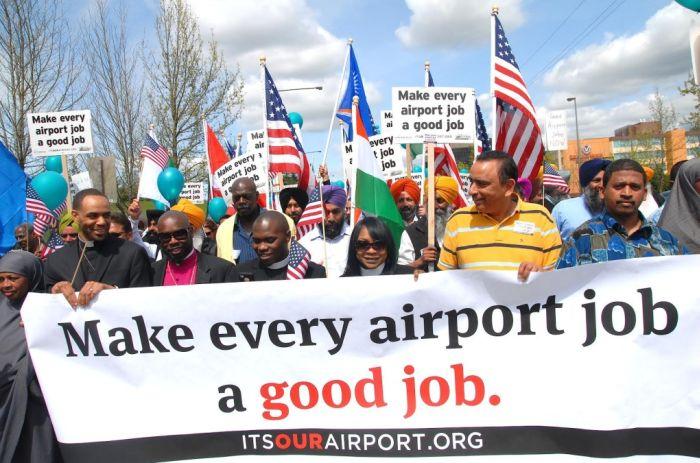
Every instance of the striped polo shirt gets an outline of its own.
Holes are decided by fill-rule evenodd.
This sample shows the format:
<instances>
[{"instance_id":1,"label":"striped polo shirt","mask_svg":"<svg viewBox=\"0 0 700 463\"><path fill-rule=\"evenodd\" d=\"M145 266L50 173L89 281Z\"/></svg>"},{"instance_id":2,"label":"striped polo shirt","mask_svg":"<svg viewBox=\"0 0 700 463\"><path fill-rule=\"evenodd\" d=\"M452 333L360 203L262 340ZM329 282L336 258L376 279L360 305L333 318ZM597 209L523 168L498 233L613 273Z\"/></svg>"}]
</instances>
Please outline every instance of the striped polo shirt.
<instances>
[{"instance_id":1,"label":"striped polo shirt","mask_svg":"<svg viewBox=\"0 0 700 463\"><path fill-rule=\"evenodd\" d=\"M478 212L475 206L458 209L448 220L438 267L443 270L456 269L497 270L517 270L521 262L532 262L547 270L554 268L560 255L562 243L559 233L549 212L541 205L524 202L519 200L513 214L499 222L485 214Z\"/></svg>"}]
</instances>

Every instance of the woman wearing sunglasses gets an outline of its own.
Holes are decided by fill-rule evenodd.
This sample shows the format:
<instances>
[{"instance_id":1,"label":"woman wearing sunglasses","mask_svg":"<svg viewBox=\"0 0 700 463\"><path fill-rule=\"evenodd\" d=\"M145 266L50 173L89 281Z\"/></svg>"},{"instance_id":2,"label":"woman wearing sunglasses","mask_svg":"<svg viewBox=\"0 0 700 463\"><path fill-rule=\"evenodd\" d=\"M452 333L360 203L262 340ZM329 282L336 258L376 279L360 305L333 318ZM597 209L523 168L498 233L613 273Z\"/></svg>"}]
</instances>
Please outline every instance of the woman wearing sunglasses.
<instances>
[{"instance_id":1,"label":"woman wearing sunglasses","mask_svg":"<svg viewBox=\"0 0 700 463\"><path fill-rule=\"evenodd\" d=\"M413 274L413 268L397 264L398 256L396 246L389 229L381 220L375 217L367 217L356 224L351 235L346 268L343 277L352 276L360 276L406 274Z\"/></svg>"}]
</instances>

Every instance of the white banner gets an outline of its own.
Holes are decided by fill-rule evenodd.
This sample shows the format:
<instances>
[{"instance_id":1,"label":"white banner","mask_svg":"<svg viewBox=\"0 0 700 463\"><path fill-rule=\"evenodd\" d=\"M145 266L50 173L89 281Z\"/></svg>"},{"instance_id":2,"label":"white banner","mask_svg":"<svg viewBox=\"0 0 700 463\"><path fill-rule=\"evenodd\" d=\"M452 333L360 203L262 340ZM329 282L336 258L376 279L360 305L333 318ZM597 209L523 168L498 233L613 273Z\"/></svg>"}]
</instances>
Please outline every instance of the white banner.
<instances>
[{"instance_id":1,"label":"white banner","mask_svg":"<svg viewBox=\"0 0 700 463\"><path fill-rule=\"evenodd\" d=\"M378 161L383 173L384 177L388 179L405 173L404 161L405 153L405 149L399 144L394 144L394 136L380 134L368 138L375 157ZM344 172L350 172L353 165L354 158L353 149L353 143L345 143L343 146L343 158Z\"/></svg>"},{"instance_id":2,"label":"white banner","mask_svg":"<svg viewBox=\"0 0 700 463\"><path fill-rule=\"evenodd\" d=\"M393 130L393 116L391 110L382 110L380 116L380 120L381 134L386 135L391 134Z\"/></svg>"},{"instance_id":3,"label":"white banner","mask_svg":"<svg viewBox=\"0 0 700 463\"><path fill-rule=\"evenodd\" d=\"M31 354L66 462L148 462L230 457L257 462L254 456L300 461L336 461L336 457L414 457L490 456L488 461L575 461L587 458L670 455L669 462L700 454L700 294L691 284L700 264L700 256L627 260L533 275L527 284L516 281L514 272L452 271L421 275L417 282L409 275L128 289L103 291L91 308L72 311L61 295L30 294L21 311ZM647 461L644 456L624 461Z\"/></svg>"},{"instance_id":4,"label":"white banner","mask_svg":"<svg viewBox=\"0 0 700 463\"><path fill-rule=\"evenodd\" d=\"M77 154L92 153L93 149L91 129L91 114L89 110L79 110L77 111L49 112L45 113L28 113L27 118L32 154L36 156L47 156L59 154Z\"/></svg>"},{"instance_id":5,"label":"white banner","mask_svg":"<svg viewBox=\"0 0 700 463\"><path fill-rule=\"evenodd\" d=\"M259 192L267 191L267 164L263 152L250 152L235 157L231 160L215 171L215 175L219 182L224 199L230 205L232 201L232 197L230 189L236 179L243 177L250 177L255 183L256 187Z\"/></svg>"},{"instance_id":6,"label":"white banner","mask_svg":"<svg viewBox=\"0 0 700 463\"><path fill-rule=\"evenodd\" d=\"M476 135L475 114L475 93L473 88L431 87L393 87L392 92L392 105L393 133L397 143L473 143Z\"/></svg>"},{"instance_id":7,"label":"white banner","mask_svg":"<svg viewBox=\"0 0 700 463\"><path fill-rule=\"evenodd\" d=\"M546 149L551 151L562 150L568 150L566 110L561 110L559 111L548 111L546 117Z\"/></svg>"},{"instance_id":8,"label":"white banner","mask_svg":"<svg viewBox=\"0 0 700 463\"><path fill-rule=\"evenodd\" d=\"M191 200L190 201L195 204L205 204L207 201L207 196L204 184L203 182L188 182L184 184L184 185L182 190L180 194L180 198Z\"/></svg>"}]
</instances>

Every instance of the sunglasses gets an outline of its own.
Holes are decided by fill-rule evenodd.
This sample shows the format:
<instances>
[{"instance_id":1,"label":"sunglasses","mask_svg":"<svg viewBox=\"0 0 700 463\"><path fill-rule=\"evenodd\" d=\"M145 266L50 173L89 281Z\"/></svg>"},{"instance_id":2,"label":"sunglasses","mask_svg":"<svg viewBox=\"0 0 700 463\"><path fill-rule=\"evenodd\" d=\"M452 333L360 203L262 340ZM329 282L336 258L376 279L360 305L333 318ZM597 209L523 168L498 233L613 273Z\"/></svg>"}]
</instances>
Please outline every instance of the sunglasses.
<instances>
[{"instance_id":1,"label":"sunglasses","mask_svg":"<svg viewBox=\"0 0 700 463\"><path fill-rule=\"evenodd\" d=\"M63 233L59 236L63 239L65 239L69 237L72 238L76 238L78 237L78 233Z\"/></svg>"},{"instance_id":2,"label":"sunglasses","mask_svg":"<svg viewBox=\"0 0 700 463\"><path fill-rule=\"evenodd\" d=\"M373 242L363 241L358 241L355 245L355 250L363 252L368 251L370 248L376 251L382 251L386 249L386 242L379 240Z\"/></svg>"},{"instance_id":3,"label":"sunglasses","mask_svg":"<svg viewBox=\"0 0 700 463\"><path fill-rule=\"evenodd\" d=\"M170 242L173 237L177 241L185 241L188 237L188 229L180 229L170 233L158 233L157 236L159 241L163 244Z\"/></svg>"}]
</instances>

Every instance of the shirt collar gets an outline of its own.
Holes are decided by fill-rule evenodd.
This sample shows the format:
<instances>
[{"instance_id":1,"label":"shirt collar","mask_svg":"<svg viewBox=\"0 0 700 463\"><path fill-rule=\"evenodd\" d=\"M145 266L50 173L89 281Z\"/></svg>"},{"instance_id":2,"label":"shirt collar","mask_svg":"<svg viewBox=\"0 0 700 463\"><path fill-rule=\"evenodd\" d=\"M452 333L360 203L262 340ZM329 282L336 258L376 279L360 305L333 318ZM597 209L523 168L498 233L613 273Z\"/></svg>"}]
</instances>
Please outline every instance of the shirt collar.
<instances>
[{"instance_id":1,"label":"shirt collar","mask_svg":"<svg viewBox=\"0 0 700 463\"><path fill-rule=\"evenodd\" d=\"M185 265L191 264L194 259L196 259L196 252L193 248L184 260L179 263L179 264L174 261L169 261L169 262L178 267Z\"/></svg>"},{"instance_id":2,"label":"shirt collar","mask_svg":"<svg viewBox=\"0 0 700 463\"><path fill-rule=\"evenodd\" d=\"M626 236L628 236L627 230L611 215L605 210L600 216L601 221L603 222L608 229L612 229ZM635 233L643 232L648 235L652 231L653 224L646 219L642 213L638 211L638 214L641 221L642 222L639 228Z\"/></svg>"},{"instance_id":3,"label":"shirt collar","mask_svg":"<svg viewBox=\"0 0 700 463\"><path fill-rule=\"evenodd\" d=\"M278 262L273 263L265 267L271 270L276 270L281 269L287 266L289 262L289 256Z\"/></svg>"}]
</instances>

